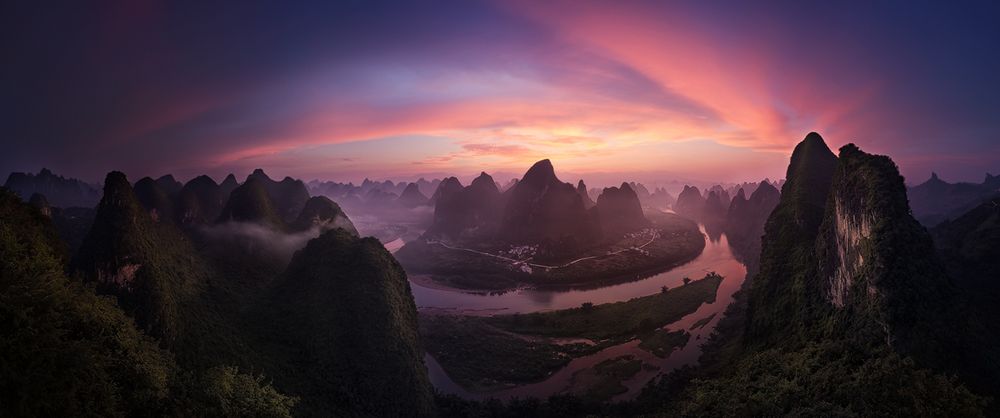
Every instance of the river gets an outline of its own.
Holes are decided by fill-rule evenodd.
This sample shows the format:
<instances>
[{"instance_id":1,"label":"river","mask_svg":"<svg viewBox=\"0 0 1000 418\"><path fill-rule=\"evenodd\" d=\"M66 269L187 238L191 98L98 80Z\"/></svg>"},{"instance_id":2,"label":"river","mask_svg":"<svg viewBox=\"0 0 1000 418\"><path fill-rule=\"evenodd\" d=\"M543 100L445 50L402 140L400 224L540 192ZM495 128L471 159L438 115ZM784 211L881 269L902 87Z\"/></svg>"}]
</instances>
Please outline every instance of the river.
<instances>
[{"instance_id":1,"label":"river","mask_svg":"<svg viewBox=\"0 0 1000 418\"><path fill-rule=\"evenodd\" d=\"M703 252L692 261L664 272L636 281L587 290L560 290L525 288L498 294L475 293L433 285L428 280L418 277L411 279L411 287L418 309L452 310L456 313L467 314L521 313L578 307L585 302L597 304L621 301L660 292L662 286L675 287L683 285L683 278L699 279L712 270L724 277L714 303L704 303L698 310L665 327L669 330L686 329L691 335L687 344L663 359L637 347L638 340L610 347L594 354L573 359L569 364L543 381L487 393L471 393L452 381L433 357L426 354L425 359L432 384L440 391L470 399L528 397L544 398L556 394L574 391L573 380L575 374L604 360L628 354L632 355L659 369L645 368L622 384L630 390L614 398L620 400L633 398L649 381L662 374L682 366L696 364L701 352L701 346L712 332L745 279L746 267L734 258L726 237L722 235L718 240L709 239ZM715 314L712 320L699 329L690 329L694 323Z\"/></svg>"}]
</instances>

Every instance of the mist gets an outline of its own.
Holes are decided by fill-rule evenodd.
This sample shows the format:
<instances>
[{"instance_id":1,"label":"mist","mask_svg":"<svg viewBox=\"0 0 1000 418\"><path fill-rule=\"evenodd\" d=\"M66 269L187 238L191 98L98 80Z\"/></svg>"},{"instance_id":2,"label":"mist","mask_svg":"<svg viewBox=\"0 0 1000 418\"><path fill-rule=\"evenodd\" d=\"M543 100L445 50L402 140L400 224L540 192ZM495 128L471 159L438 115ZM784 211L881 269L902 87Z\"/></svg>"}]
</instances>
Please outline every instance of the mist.
<instances>
[{"instance_id":1,"label":"mist","mask_svg":"<svg viewBox=\"0 0 1000 418\"><path fill-rule=\"evenodd\" d=\"M222 224L207 226L200 229L200 233L208 240L220 244L237 246L254 253L263 253L280 259L285 262L289 261L294 253L305 246L309 240L319 237L322 230L320 226L315 226L305 231L294 233L290 233L274 229L270 227L254 223L240 222L227 222Z\"/></svg>"}]
</instances>

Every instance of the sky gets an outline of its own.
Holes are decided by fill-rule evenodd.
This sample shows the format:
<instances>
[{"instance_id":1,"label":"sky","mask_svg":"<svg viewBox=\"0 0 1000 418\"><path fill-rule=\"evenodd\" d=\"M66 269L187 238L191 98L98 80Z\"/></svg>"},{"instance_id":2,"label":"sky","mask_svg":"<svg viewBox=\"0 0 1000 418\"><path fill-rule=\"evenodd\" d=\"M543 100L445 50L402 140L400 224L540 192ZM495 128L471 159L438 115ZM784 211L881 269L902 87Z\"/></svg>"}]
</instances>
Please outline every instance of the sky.
<instances>
[{"instance_id":1,"label":"sky","mask_svg":"<svg viewBox=\"0 0 1000 418\"><path fill-rule=\"evenodd\" d=\"M99 181L108 170L123 170L133 179L170 173L182 179L205 173L220 179L230 171L241 177L260 166L276 177L357 181L363 178L404 180L448 174L523 173L535 160L550 158L558 172L604 180L696 179L728 182L783 177L791 149L811 130L821 133L833 150L853 141L866 151L892 156L910 183L922 182L933 170L946 180L981 181L985 172L1000 173L1000 53L1000 3L899 1L763 2L528 1L361 1L231 2L115 0L100 2L10 2L0 18L4 52L0 171L36 171L42 167L90 181Z\"/></svg>"}]
</instances>

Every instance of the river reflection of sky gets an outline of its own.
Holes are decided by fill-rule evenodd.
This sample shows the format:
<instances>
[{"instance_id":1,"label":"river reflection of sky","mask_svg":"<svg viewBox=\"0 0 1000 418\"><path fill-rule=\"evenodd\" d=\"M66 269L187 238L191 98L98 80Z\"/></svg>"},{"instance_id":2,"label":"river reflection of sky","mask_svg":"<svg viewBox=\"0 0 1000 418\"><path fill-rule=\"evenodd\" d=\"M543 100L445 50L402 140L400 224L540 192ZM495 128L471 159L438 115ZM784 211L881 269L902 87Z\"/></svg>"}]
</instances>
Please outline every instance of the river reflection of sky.
<instances>
[{"instance_id":1,"label":"river reflection of sky","mask_svg":"<svg viewBox=\"0 0 1000 418\"><path fill-rule=\"evenodd\" d=\"M668 330L685 330L692 335L687 344L663 360L637 348L637 340L609 348L595 354L575 359L544 381L486 394L470 393L450 379L437 362L429 354L425 357L432 383L441 391L469 398L545 397L563 392L571 387L573 374L606 359L628 354L634 355L648 364L658 366L656 370L643 369L640 373L622 383L630 390L614 399L619 400L634 397L651 379L682 366L696 363L701 352L701 345L705 343L745 279L747 269L734 258L725 235L721 233L717 239L708 239L704 251L695 260L670 270L638 281L589 290L520 290L497 295L485 295L424 287L414 283L412 287L418 307L449 308L490 313L499 308L501 313L526 312L577 307L583 302L604 303L620 301L656 293L665 285L670 287L681 286L685 277L698 279L708 272L714 271L725 277L719 289L715 302L703 304L698 310L667 326ZM692 329L694 322L715 315L703 328Z\"/></svg>"}]
</instances>

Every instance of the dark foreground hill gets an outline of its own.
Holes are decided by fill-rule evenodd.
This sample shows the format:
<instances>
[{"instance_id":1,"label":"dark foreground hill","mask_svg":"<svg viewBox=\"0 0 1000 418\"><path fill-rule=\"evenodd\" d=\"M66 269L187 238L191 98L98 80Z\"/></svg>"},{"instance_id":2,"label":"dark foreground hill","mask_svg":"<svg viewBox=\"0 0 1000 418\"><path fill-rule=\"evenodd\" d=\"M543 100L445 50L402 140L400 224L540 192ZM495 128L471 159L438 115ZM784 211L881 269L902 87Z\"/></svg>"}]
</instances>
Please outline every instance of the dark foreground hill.
<instances>
[{"instance_id":1,"label":"dark foreground hill","mask_svg":"<svg viewBox=\"0 0 1000 418\"><path fill-rule=\"evenodd\" d=\"M56 238L47 218L5 189L0 189L0 317L4 335L0 353L0 416L182 416L189 415L238 416L288 416L295 400L280 394L260 378L240 373L233 367L215 367L199 371L178 368L171 353L159 347L156 340L144 334L112 299L96 295L93 289L63 276L63 258L51 247Z\"/></svg>"},{"instance_id":2,"label":"dark foreground hill","mask_svg":"<svg viewBox=\"0 0 1000 418\"><path fill-rule=\"evenodd\" d=\"M40 197L32 207L5 190L0 202L0 227L6 240L0 258L4 267L0 319L13 338L8 342L23 341L23 348L0 344L1 364L19 364L15 369L0 368L10 398L0 404L0 415L19 415L256 416L320 415L353 416L432 416L436 410L417 338L416 311L405 273L375 238L361 239L338 205L324 197L310 198L286 230L256 224L263 218L248 216L240 222L189 230L173 221L155 221L123 174L114 171L107 176L104 195L85 239L68 268L65 247L48 223L51 210ZM317 236L291 260L267 257L246 258L248 253L232 246L303 245L314 232ZM270 204L271 198L258 179L242 184L250 203ZM235 226L250 233L220 240L216 234ZM233 268L234 264L252 265L255 271ZM75 274L72 281L61 274L67 268ZM45 270L23 270L41 262ZM62 400L61 404L47 405L47 399ZM242 201L238 188L231 200ZM163 190L156 181L149 190ZM242 374L241 369L264 375Z\"/></svg>"},{"instance_id":3,"label":"dark foreground hill","mask_svg":"<svg viewBox=\"0 0 1000 418\"><path fill-rule=\"evenodd\" d=\"M435 406L417 334L417 312L406 276L400 266L375 238L359 238L340 229L324 233L296 254L282 277L276 284L271 297L273 313L270 320L280 326L272 343L298 353L294 359L287 359L288 375L278 375L283 380L295 380L288 385L303 396L304 408L324 411L331 406L344 415L397 416L433 416Z\"/></svg>"}]
</instances>

